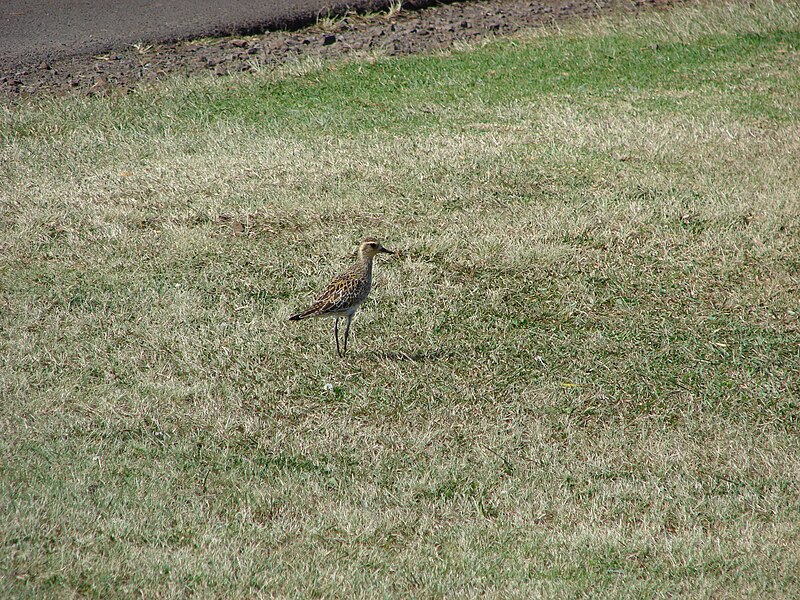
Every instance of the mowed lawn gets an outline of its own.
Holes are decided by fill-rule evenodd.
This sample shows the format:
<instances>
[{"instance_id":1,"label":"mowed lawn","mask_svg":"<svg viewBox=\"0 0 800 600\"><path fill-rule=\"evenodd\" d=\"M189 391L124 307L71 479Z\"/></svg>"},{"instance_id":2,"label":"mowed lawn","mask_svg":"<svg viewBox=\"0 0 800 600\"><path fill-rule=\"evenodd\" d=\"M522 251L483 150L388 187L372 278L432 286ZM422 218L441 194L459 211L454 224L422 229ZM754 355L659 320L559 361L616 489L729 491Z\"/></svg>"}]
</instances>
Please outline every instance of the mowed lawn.
<instances>
[{"instance_id":1,"label":"mowed lawn","mask_svg":"<svg viewBox=\"0 0 800 600\"><path fill-rule=\"evenodd\" d=\"M111 98L37 98L0 106L0 597L15 597L643 597L800 597L800 4L759 0L749 3L681 3L668 11L568 24L428 56L300 63L241 77L174 79ZM354 321L346 359L336 357L330 321L287 322L340 269L363 236L374 235L397 255L377 257L373 293Z\"/></svg>"}]
</instances>

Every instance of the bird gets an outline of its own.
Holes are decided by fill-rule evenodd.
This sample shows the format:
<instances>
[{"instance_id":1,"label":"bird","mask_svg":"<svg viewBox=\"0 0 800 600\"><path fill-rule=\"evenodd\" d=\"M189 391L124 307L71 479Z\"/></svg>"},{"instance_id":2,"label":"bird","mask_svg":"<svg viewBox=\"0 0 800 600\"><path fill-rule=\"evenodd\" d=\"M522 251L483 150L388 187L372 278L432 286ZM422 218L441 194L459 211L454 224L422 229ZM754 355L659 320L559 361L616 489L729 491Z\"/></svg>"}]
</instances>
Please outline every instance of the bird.
<instances>
[{"instance_id":1,"label":"bird","mask_svg":"<svg viewBox=\"0 0 800 600\"><path fill-rule=\"evenodd\" d=\"M336 342L337 356L342 357L346 354L350 327L354 315L360 306L366 299L371 289L373 260L378 253L395 254L387 249L374 237L366 237L360 242L356 262L346 271L333 278L324 290L318 295L313 303L308 308L289 317L289 321L298 321L310 318L323 317L334 317L334 335ZM346 318L346 324L342 350L340 350L338 327L340 318Z\"/></svg>"}]
</instances>

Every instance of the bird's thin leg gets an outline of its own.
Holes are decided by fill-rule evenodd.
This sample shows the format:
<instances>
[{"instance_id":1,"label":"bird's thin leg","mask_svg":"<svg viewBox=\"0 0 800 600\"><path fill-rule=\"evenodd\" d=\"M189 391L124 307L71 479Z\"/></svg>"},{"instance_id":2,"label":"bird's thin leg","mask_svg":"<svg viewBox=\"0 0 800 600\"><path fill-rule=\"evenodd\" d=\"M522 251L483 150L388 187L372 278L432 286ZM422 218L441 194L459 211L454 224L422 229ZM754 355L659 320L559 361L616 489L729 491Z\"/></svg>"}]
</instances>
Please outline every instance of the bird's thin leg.
<instances>
[{"instance_id":1,"label":"bird's thin leg","mask_svg":"<svg viewBox=\"0 0 800 600\"><path fill-rule=\"evenodd\" d=\"M347 349L347 345L349 334L350 325L352 320L352 315L348 315L347 318L346 327L344 337L344 353L346 354Z\"/></svg>"},{"instance_id":2,"label":"bird's thin leg","mask_svg":"<svg viewBox=\"0 0 800 600\"><path fill-rule=\"evenodd\" d=\"M339 344L338 329L338 325L339 317L335 317L334 326L334 334L336 342L337 355L341 358L342 354L340 351Z\"/></svg>"}]
</instances>

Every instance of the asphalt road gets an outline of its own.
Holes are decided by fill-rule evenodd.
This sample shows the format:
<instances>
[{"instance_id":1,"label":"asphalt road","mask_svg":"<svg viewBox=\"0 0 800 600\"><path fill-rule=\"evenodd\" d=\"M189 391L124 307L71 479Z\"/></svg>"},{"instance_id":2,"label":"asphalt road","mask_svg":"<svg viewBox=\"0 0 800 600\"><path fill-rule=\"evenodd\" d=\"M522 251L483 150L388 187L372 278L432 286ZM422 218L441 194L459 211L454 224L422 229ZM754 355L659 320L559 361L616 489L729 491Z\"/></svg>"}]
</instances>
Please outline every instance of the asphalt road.
<instances>
[{"instance_id":1,"label":"asphalt road","mask_svg":"<svg viewBox=\"0 0 800 600\"><path fill-rule=\"evenodd\" d=\"M388 0L195 0L0 0L0 74L21 65L36 65L42 61L67 56L104 53L112 49L138 43L168 42L199 37L256 33L271 29L291 29L314 22L320 16L341 13L350 8L358 10L380 10L389 5ZM430 2L404 2L404 6L425 4Z\"/></svg>"}]
</instances>

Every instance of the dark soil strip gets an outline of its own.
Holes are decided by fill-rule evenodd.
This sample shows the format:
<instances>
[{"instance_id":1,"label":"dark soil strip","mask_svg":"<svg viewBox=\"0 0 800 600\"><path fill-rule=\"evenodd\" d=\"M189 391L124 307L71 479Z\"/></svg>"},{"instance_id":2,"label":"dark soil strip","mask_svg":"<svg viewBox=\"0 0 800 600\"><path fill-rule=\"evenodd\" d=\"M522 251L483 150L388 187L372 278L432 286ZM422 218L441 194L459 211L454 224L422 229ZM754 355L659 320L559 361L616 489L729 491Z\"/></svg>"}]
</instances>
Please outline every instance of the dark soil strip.
<instances>
[{"instance_id":1,"label":"dark soil strip","mask_svg":"<svg viewBox=\"0 0 800 600\"><path fill-rule=\"evenodd\" d=\"M311 56L340 57L355 53L379 52L391 56L422 52L451 46L456 41L471 42L490 35L502 35L568 18L591 17L616 11L631 11L669 7L673 0L480 0L439 5L414 10L406 9L371 15L348 14L320 21L311 26L295 31L271 31L256 35L228 37L129 47L100 56L80 56L42 62L34 67L22 67L0 78L0 95L14 100L41 93L76 93L84 95L126 93L142 82L149 82L171 74L187 74L210 71L219 76L259 69Z\"/></svg>"}]
</instances>

